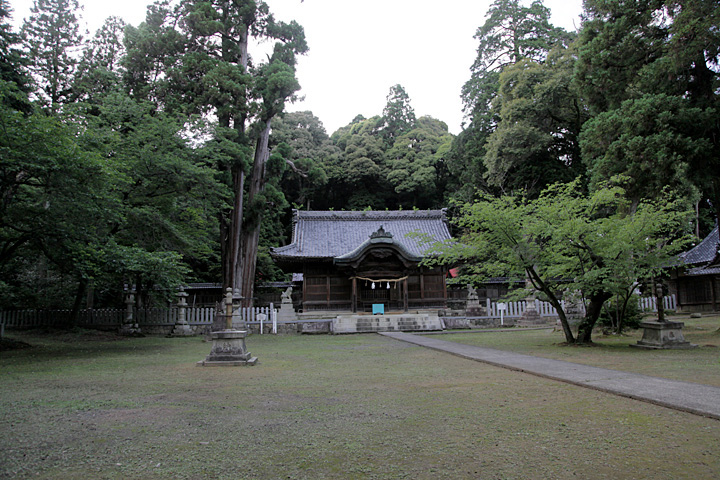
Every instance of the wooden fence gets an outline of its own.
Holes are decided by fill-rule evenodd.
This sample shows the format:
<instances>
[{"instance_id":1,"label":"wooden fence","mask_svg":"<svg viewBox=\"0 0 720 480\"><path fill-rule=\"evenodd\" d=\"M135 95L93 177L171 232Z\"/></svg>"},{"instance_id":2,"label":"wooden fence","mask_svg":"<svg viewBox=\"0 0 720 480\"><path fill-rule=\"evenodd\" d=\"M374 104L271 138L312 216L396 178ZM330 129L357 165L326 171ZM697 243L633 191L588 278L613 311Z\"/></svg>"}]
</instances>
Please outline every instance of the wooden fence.
<instances>
[{"instance_id":1,"label":"wooden fence","mask_svg":"<svg viewBox=\"0 0 720 480\"><path fill-rule=\"evenodd\" d=\"M72 314L71 310L27 310L0 311L0 325L11 327L63 326L69 323ZM88 309L79 311L77 325L90 327L109 326L119 326L123 324L128 313L126 309ZM176 324L178 320L179 307L167 308L133 309L133 322L141 325L168 326ZM189 325L211 325L214 321L216 313L213 307L186 307L186 319ZM241 319L249 324L260 323L260 314L265 315L265 321L271 321L276 314L278 310L265 307L239 309L234 315L236 321Z\"/></svg>"},{"instance_id":2,"label":"wooden fence","mask_svg":"<svg viewBox=\"0 0 720 480\"><path fill-rule=\"evenodd\" d=\"M15 327L63 326L69 323L72 310L13 310L11 311L0 311L0 328ZM80 310L77 325L83 327L120 327L124 322L128 312L124 309L88 309ZM175 307L167 309L133 309L133 323L137 323L140 327L147 326L171 326L177 323L179 308ZM241 321L249 325L259 325L262 333L264 324L271 324L273 333L277 331L277 311L271 303L270 307L240 308L234 314L234 323ZM527 301L511 302L494 302L487 298L486 305L486 314L481 318L520 318L527 307ZM186 307L186 321L191 326L213 325L217 311L211 307ZM540 316L547 317L557 316L557 310L548 302L535 300L535 307ZM641 311L657 311L655 297L643 297L638 300ZM663 305L666 310L675 310L677 306L675 294L663 298ZM505 305L501 315L500 305Z\"/></svg>"},{"instance_id":3,"label":"wooden fence","mask_svg":"<svg viewBox=\"0 0 720 480\"><path fill-rule=\"evenodd\" d=\"M641 311L646 312L656 312L657 310L656 297L641 297L639 300L639 307ZM676 310L677 308L676 296L674 294L663 297L663 306L665 310Z\"/></svg>"},{"instance_id":4,"label":"wooden fence","mask_svg":"<svg viewBox=\"0 0 720 480\"><path fill-rule=\"evenodd\" d=\"M511 302L492 302L489 298L486 301L486 314L483 318L500 318L501 312L499 305L505 305L505 309L502 314L505 318L520 318L527 308L527 301ZM557 316L557 310L548 302L535 300L535 307L540 316L549 317ZM655 297L640 297L638 301L640 310L644 312L656 312L657 310ZM665 310L675 310L677 306L675 294L663 297L663 305ZM565 310L566 302L561 300L561 304ZM580 306L584 311L584 307Z\"/></svg>"},{"instance_id":5,"label":"wooden fence","mask_svg":"<svg viewBox=\"0 0 720 480\"><path fill-rule=\"evenodd\" d=\"M486 313L485 317L490 318L501 318L501 313L502 305L506 306L502 314L505 318L514 318L521 317L527 308L527 301L509 302L492 302L489 298L486 301ZM550 303L538 300L535 300L535 309L542 317L557 316L557 311Z\"/></svg>"}]
</instances>

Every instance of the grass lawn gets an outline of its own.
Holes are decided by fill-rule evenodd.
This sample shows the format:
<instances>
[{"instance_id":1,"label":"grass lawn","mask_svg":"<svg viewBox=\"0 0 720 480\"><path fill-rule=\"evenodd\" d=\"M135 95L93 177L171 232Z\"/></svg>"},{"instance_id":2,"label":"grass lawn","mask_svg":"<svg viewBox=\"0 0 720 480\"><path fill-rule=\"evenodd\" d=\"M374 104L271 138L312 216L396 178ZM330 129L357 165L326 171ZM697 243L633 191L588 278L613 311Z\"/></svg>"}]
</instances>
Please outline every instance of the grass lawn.
<instances>
[{"instance_id":1,"label":"grass lawn","mask_svg":"<svg viewBox=\"0 0 720 480\"><path fill-rule=\"evenodd\" d=\"M699 346L691 350L643 350L628 347L642 338L642 329L629 331L622 336L594 334L594 347L562 347L565 338L560 327L556 329L534 330L508 329L503 332L477 330L466 333L443 334L440 338L460 343L509 351L566 361L672 379L712 385L720 387L720 316L709 316L696 319L677 316L669 319L684 322L683 334L686 341Z\"/></svg>"},{"instance_id":2,"label":"grass lawn","mask_svg":"<svg viewBox=\"0 0 720 480\"><path fill-rule=\"evenodd\" d=\"M558 479L575 478L604 479L706 479L720 477L720 421L698 416L478 363L371 334L340 336L251 336L246 343L260 363L255 367L199 368L194 365L208 354L211 346L198 338L180 339L152 338L118 339L108 336L81 333L54 335L25 333L10 336L33 344L34 348L0 352L0 478L103 479ZM621 365L655 362L656 353L611 346L582 349L552 346L562 339L540 330L532 341L528 332L444 334L446 340L487 342L498 348L518 344L521 350L576 361L585 355L626 355ZM694 352L662 352L693 368L698 362L685 360ZM706 346L701 351L715 351L715 376L720 369L717 352Z\"/></svg>"}]
</instances>

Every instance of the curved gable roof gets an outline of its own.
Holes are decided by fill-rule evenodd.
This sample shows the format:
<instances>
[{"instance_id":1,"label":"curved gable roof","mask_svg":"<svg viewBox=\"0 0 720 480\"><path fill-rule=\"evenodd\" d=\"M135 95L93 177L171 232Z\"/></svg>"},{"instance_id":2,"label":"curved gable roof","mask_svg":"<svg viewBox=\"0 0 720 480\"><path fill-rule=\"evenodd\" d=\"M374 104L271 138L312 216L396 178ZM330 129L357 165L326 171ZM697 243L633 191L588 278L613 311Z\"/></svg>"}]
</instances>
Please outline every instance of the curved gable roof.
<instances>
[{"instance_id":1,"label":"curved gable roof","mask_svg":"<svg viewBox=\"0 0 720 480\"><path fill-rule=\"evenodd\" d=\"M403 259L409 262L416 263L421 261L422 257L414 255L406 249L402 243L395 240L390 232L386 232L382 226L379 230L371 234L369 238L355 249L343 255L334 258L335 264L350 264L360 259L368 253L373 247L388 247L395 251Z\"/></svg>"},{"instance_id":2,"label":"curved gable roof","mask_svg":"<svg viewBox=\"0 0 720 480\"><path fill-rule=\"evenodd\" d=\"M444 210L419 210L417 211L295 211L292 243L287 246L273 249L272 254L277 261L300 261L306 259L324 259L328 260L356 253L364 247L372 234L382 228L392 235L394 244L413 257L422 257L426 247L417 239L406 236L412 232L420 232L428 235L437 241L450 240L450 235Z\"/></svg>"},{"instance_id":3,"label":"curved gable roof","mask_svg":"<svg viewBox=\"0 0 720 480\"><path fill-rule=\"evenodd\" d=\"M685 265L696 265L710 263L717 257L720 244L720 240L718 226L716 225L712 232L693 248L679 255L680 258Z\"/></svg>"}]
</instances>

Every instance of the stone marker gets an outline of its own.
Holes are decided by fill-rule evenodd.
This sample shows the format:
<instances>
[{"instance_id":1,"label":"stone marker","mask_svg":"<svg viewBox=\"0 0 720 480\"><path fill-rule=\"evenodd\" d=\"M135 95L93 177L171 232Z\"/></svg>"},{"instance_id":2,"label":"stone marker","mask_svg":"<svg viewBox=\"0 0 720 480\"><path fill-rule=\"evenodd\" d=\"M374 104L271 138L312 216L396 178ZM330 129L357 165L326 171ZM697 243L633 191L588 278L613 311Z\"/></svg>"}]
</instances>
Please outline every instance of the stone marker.
<instances>
[{"instance_id":1,"label":"stone marker","mask_svg":"<svg viewBox=\"0 0 720 480\"><path fill-rule=\"evenodd\" d=\"M644 330L642 339L637 342L633 347L647 349L688 349L695 348L698 346L685 341L682 331L684 323L667 321L664 314L663 297L663 286L661 282L657 282L655 287L658 321L651 321L641 322L640 325Z\"/></svg>"},{"instance_id":2,"label":"stone marker","mask_svg":"<svg viewBox=\"0 0 720 480\"><path fill-rule=\"evenodd\" d=\"M130 289L127 294L125 299L126 307L126 312L125 317L119 331L119 335L136 336L142 336L141 330L138 323L137 324L134 318L135 294L134 289Z\"/></svg>"},{"instance_id":3,"label":"stone marker","mask_svg":"<svg viewBox=\"0 0 720 480\"><path fill-rule=\"evenodd\" d=\"M186 298L188 295L181 286L177 295L178 299L177 307L178 311L178 317L170 336L174 337L179 336L190 336L194 335L194 332L187 321L187 303Z\"/></svg>"},{"instance_id":4,"label":"stone marker","mask_svg":"<svg viewBox=\"0 0 720 480\"><path fill-rule=\"evenodd\" d=\"M226 329L220 331L212 332L211 336L213 343L210 354L202 361L197 362L197 366L254 366L257 362L257 357L253 357L247 350L245 340L248 332L245 330L232 330L233 306L233 298L232 289L228 288L225 298L226 312Z\"/></svg>"},{"instance_id":5,"label":"stone marker","mask_svg":"<svg viewBox=\"0 0 720 480\"><path fill-rule=\"evenodd\" d=\"M277 323L292 323L297 322L298 318L293 305L292 300L292 287L288 287L285 292L281 296L281 303L280 308L277 315Z\"/></svg>"}]
</instances>

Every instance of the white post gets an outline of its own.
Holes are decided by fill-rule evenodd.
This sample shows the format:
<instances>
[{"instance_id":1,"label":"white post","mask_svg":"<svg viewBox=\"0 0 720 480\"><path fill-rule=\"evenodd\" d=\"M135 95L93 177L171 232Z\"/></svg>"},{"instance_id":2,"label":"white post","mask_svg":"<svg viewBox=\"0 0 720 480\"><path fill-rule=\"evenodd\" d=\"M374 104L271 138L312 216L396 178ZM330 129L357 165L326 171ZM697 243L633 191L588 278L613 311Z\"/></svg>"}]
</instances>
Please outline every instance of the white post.
<instances>
[{"instance_id":1,"label":"white post","mask_svg":"<svg viewBox=\"0 0 720 480\"><path fill-rule=\"evenodd\" d=\"M272 324L272 332L273 334L277 334L277 317L276 312L275 312L273 303L270 303L269 312L271 316Z\"/></svg>"},{"instance_id":2,"label":"white post","mask_svg":"<svg viewBox=\"0 0 720 480\"><path fill-rule=\"evenodd\" d=\"M504 313L506 309L506 304L504 303L497 303L496 305L498 310L500 313L501 326L504 326Z\"/></svg>"}]
</instances>

